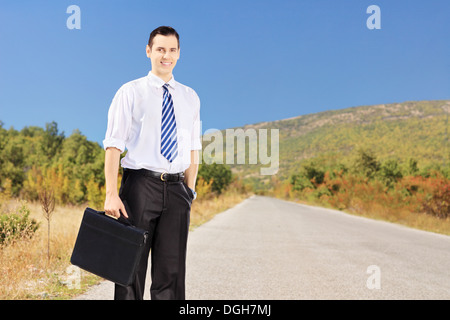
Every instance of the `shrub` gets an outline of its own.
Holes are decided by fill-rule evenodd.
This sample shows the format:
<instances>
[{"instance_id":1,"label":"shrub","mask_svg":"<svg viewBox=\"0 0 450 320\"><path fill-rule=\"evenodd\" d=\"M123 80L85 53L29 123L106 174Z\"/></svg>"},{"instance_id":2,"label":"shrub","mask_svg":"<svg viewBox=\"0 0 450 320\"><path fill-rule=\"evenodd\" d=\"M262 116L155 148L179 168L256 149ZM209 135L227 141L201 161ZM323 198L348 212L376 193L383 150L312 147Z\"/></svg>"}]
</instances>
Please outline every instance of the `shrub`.
<instances>
[{"instance_id":1,"label":"shrub","mask_svg":"<svg viewBox=\"0 0 450 320\"><path fill-rule=\"evenodd\" d=\"M358 149L358 155L353 165L356 174L361 174L370 180L372 180L380 169L380 163L377 159L374 151L370 149Z\"/></svg>"},{"instance_id":2,"label":"shrub","mask_svg":"<svg viewBox=\"0 0 450 320\"><path fill-rule=\"evenodd\" d=\"M232 172L230 168L226 165L214 163L210 164L202 164L199 166L198 175L199 179L200 177L207 183L212 183L211 188L212 191L221 194L224 189L231 183L232 177Z\"/></svg>"},{"instance_id":3,"label":"shrub","mask_svg":"<svg viewBox=\"0 0 450 320\"><path fill-rule=\"evenodd\" d=\"M302 174L294 174L290 176L290 183L293 187L293 190L298 191L302 191L306 188L314 188L314 186L309 179Z\"/></svg>"},{"instance_id":4,"label":"shrub","mask_svg":"<svg viewBox=\"0 0 450 320\"><path fill-rule=\"evenodd\" d=\"M378 174L380 178L380 179L389 189L393 189L396 184L403 176L399 165L397 161L398 160L388 160L382 164L380 170Z\"/></svg>"},{"instance_id":5,"label":"shrub","mask_svg":"<svg viewBox=\"0 0 450 320\"><path fill-rule=\"evenodd\" d=\"M444 219L450 217L450 182L442 180L435 183L435 187L433 192L426 200L423 204L423 210L428 214Z\"/></svg>"},{"instance_id":6,"label":"shrub","mask_svg":"<svg viewBox=\"0 0 450 320\"><path fill-rule=\"evenodd\" d=\"M196 187L195 187L197 195L198 195L198 199L202 199L210 197L211 193L211 189L213 180L212 180L209 182L205 181L202 177L199 177L196 182Z\"/></svg>"},{"instance_id":7,"label":"shrub","mask_svg":"<svg viewBox=\"0 0 450 320\"><path fill-rule=\"evenodd\" d=\"M30 211L26 205L22 204L15 212L8 213L4 213L0 214L0 245L7 245L15 240L24 239L28 239L32 237L38 228L38 224L36 220L29 218Z\"/></svg>"}]
</instances>

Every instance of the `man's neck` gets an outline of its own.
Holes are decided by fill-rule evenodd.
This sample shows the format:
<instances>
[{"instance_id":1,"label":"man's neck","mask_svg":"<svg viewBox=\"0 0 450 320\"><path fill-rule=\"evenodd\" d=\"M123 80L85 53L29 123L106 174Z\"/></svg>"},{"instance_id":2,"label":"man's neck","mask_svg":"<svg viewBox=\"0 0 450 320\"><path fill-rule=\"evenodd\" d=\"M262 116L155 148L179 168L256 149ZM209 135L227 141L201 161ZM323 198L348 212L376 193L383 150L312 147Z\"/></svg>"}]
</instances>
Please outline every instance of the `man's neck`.
<instances>
[{"instance_id":1,"label":"man's neck","mask_svg":"<svg viewBox=\"0 0 450 320\"><path fill-rule=\"evenodd\" d=\"M155 73L152 69L151 71L153 74L161 79L166 83L172 79L172 73L168 74L163 74L163 75Z\"/></svg>"}]
</instances>

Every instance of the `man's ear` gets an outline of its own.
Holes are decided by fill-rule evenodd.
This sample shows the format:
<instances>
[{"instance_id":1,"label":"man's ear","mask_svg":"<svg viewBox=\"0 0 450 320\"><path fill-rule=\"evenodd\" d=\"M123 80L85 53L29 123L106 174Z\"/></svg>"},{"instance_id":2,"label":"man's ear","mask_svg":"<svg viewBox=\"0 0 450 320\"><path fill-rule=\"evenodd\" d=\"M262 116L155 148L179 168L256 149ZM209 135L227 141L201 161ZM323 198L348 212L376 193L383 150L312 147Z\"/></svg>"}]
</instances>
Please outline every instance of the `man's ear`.
<instances>
[{"instance_id":1,"label":"man's ear","mask_svg":"<svg viewBox=\"0 0 450 320\"><path fill-rule=\"evenodd\" d=\"M146 49L146 53L148 58L150 58L151 50L151 49L147 43Z\"/></svg>"}]
</instances>

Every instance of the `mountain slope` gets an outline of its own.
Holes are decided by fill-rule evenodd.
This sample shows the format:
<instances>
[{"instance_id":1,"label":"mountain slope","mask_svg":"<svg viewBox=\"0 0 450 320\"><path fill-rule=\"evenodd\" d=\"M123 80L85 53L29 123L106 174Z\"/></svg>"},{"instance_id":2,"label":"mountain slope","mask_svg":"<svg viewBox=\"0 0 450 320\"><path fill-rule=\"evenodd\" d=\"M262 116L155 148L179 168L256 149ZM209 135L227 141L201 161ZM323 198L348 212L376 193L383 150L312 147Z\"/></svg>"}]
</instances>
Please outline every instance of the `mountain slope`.
<instances>
[{"instance_id":1,"label":"mountain slope","mask_svg":"<svg viewBox=\"0 0 450 320\"><path fill-rule=\"evenodd\" d=\"M270 129L279 129L279 170L276 175L283 180L299 169L303 160L321 156L332 162L353 157L358 148L371 149L376 155L378 160L396 159L402 163L410 158L417 160L419 167L428 166L434 164L448 165L449 159L449 144L448 137L449 133L448 116L450 112L450 100L435 100L433 101L412 101L397 103L354 107L337 110L332 110L280 120L253 124L238 128L226 129L232 133L242 129L246 136L245 143L246 160L244 164L238 164L236 156L238 141L235 137L234 145L235 153L234 164L226 161L226 130L221 131L223 138L223 161L231 167L234 173L247 178L251 177L266 180L271 177L260 175L260 168L270 166L264 165L258 160L258 164L251 164L248 157L249 151L256 151L248 146L258 138L257 134L252 137L252 133L257 133L262 129L267 129L270 138ZM204 153L209 151L205 148L215 140L207 137L211 134L204 136L203 147Z\"/></svg>"}]
</instances>

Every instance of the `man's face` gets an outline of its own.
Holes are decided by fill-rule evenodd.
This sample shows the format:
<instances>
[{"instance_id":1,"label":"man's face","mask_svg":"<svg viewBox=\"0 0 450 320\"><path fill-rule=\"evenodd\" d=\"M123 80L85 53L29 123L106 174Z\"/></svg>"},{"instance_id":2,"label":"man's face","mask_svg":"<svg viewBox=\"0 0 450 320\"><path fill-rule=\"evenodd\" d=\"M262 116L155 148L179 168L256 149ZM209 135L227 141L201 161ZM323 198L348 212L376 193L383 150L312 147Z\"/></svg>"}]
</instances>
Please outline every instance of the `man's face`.
<instances>
[{"instance_id":1,"label":"man's face","mask_svg":"<svg viewBox=\"0 0 450 320\"><path fill-rule=\"evenodd\" d=\"M151 48L147 45L146 49L147 55L150 58L152 66L152 72L158 76L162 78L166 77L171 75L174 68L180 56L180 51L178 47L178 42L176 37L171 35L171 36L156 35L153 39L152 47Z\"/></svg>"}]
</instances>

